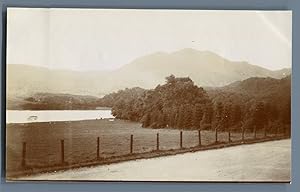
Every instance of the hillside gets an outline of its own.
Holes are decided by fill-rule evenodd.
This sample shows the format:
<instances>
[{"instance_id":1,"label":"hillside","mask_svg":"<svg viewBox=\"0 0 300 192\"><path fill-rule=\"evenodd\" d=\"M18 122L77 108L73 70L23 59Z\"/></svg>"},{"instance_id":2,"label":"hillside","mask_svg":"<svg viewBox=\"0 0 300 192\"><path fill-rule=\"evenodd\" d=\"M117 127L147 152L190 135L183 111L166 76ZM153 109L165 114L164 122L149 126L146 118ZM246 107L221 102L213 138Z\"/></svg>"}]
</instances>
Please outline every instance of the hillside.
<instances>
[{"instance_id":1,"label":"hillside","mask_svg":"<svg viewBox=\"0 0 300 192\"><path fill-rule=\"evenodd\" d=\"M290 75L286 77L281 79L276 79L268 77L266 78L260 77L262 78L254 77L242 81L238 81L223 87L215 88L209 88L207 89L209 96L213 99L215 103L217 102L240 103L246 103L254 99L258 99L267 102L274 102L278 104L282 103L283 100L287 100L291 95L291 77Z\"/></svg>"},{"instance_id":2,"label":"hillside","mask_svg":"<svg viewBox=\"0 0 300 192\"><path fill-rule=\"evenodd\" d=\"M46 93L37 93L29 97L14 99L9 99L7 103L7 109L18 110L64 110L97 109L95 108L99 106L99 98L93 96L81 95L62 94Z\"/></svg>"},{"instance_id":3,"label":"hillside","mask_svg":"<svg viewBox=\"0 0 300 192\"><path fill-rule=\"evenodd\" d=\"M291 76L288 76L282 79L266 78L250 78L240 82L236 82L224 87L211 89L208 90L208 94L216 107L220 102L222 105L235 106L241 106L241 114L244 114L243 124L247 127L251 126L252 120L255 113L262 108L261 113L262 114L258 114L258 117L262 116L266 116L269 118L269 122L268 126L272 126L274 128L279 125L286 124L290 126L291 118Z\"/></svg>"},{"instance_id":4,"label":"hillside","mask_svg":"<svg viewBox=\"0 0 300 192\"><path fill-rule=\"evenodd\" d=\"M226 85L233 82L243 80L252 77L263 77L282 78L290 74L291 69L284 69L276 71L272 71L246 62L238 62L228 60L212 52L206 51L200 51L193 49L183 49L178 51L170 53L160 52L140 57L118 69L113 71L87 71L83 72L66 70L57 70L27 65L23 65L11 64L7 65L7 96L9 99L19 97L28 97L36 93L42 92L55 93L64 93L82 95L88 95L101 96L121 89L135 87L140 87L148 89L153 88L158 84L164 83L164 78L171 74L178 76L187 76L194 80L196 85L204 87L208 86L213 87Z\"/></svg>"},{"instance_id":5,"label":"hillside","mask_svg":"<svg viewBox=\"0 0 300 192\"><path fill-rule=\"evenodd\" d=\"M228 60L210 51L200 51L193 49L184 49L171 53L160 52L138 58L132 62L126 65L115 73L132 78L132 80L137 80L130 74L137 74L137 76L143 79L144 86L136 85L147 88L153 88L156 84L160 84L164 82L164 77L165 77L171 74L181 77L188 76L199 86L213 86L211 87L224 86L233 82L246 79L252 77L263 77L282 78L290 74L290 69L284 69L276 71L272 71L246 62L237 62ZM127 79L128 83L131 80Z\"/></svg>"},{"instance_id":6,"label":"hillside","mask_svg":"<svg viewBox=\"0 0 300 192\"><path fill-rule=\"evenodd\" d=\"M105 73L100 71L96 72L83 72L63 70L53 70L46 68L42 67L38 67L27 65L20 65L9 64L7 67L7 94L8 98L15 97L28 97L33 95L37 93L45 92L50 93L64 93L82 95L104 95L103 89L104 91L105 84L100 80L105 77ZM102 84L98 83L102 82Z\"/></svg>"}]
</instances>

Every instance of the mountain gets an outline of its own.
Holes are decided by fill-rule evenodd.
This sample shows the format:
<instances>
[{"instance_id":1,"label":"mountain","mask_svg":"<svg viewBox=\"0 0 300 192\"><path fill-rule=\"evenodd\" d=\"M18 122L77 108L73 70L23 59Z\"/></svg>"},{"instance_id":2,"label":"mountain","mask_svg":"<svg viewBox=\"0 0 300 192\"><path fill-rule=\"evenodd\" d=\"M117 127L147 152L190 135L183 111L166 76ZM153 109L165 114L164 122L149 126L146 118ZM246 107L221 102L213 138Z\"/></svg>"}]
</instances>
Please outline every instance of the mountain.
<instances>
[{"instance_id":1,"label":"mountain","mask_svg":"<svg viewBox=\"0 0 300 192\"><path fill-rule=\"evenodd\" d=\"M277 71L273 71L245 62L237 62L228 60L210 51L200 51L188 48L190 49L184 49L171 53L160 52L145 56L137 59L121 68L117 73L133 79L127 79L127 81L136 81L140 78L143 82L145 88L154 87L153 84L160 84L164 83L164 77L172 74L176 76L189 76L198 86L210 86L214 87L219 86L223 86L236 81L246 79L252 77L265 77L282 78L290 74L290 69L286 69ZM136 74L137 78L131 74Z\"/></svg>"},{"instance_id":2,"label":"mountain","mask_svg":"<svg viewBox=\"0 0 300 192\"><path fill-rule=\"evenodd\" d=\"M82 95L88 95L101 96L121 89L135 87L140 87L148 89L153 88L158 84L164 84L166 76L173 74L176 76L188 76L199 86L223 86L233 82L243 80L252 77L270 77L280 79L291 73L291 69L285 69L276 71L272 71L246 62L238 62L228 60L210 51L201 51L189 48L170 53L160 52L140 57L118 69L113 71L89 71L83 72L67 70L55 70L27 65L11 64L7 65L7 98L27 97L39 92L58 93L64 93Z\"/></svg>"}]
</instances>

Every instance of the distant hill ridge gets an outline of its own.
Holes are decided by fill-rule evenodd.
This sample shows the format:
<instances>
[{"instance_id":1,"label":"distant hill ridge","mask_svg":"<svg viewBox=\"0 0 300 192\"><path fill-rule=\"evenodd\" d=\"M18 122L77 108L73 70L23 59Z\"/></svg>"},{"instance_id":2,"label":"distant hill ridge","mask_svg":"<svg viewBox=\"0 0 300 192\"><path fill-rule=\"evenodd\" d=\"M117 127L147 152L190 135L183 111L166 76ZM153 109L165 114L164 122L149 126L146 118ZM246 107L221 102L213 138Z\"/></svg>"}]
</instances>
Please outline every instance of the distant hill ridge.
<instances>
[{"instance_id":1,"label":"distant hill ridge","mask_svg":"<svg viewBox=\"0 0 300 192\"><path fill-rule=\"evenodd\" d=\"M7 97L26 97L39 92L56 93L64 93L84 95L92 95L100 97L104 95L121 89L135 87L140 87L148 89L153 88L158 84L163 84L166 76L173 74L179 77L189 77L199 86L208 87L224 86L236 81L240 81L252 77L270 77L279 79L291 74L291 69L285 69L273 71L245 62L230 61L210 51L203 51L188 48L170 53L160 52L140 57L118 69L113 71L96 71L82 72L67 70L54 70L35 66L11 64L7 65Z\"/></svg>"},{"instance_id":2,"label":"distant hill ridge","mask_svg":"<svg viewBox=\"0 0 300 192\"><path fill-rule=\"evenodd\" d=\"M254 77L241 81L237 81L229 85L222 87L216 87L214 88L210 87L204 88L208 93L209 97L212 99L213 103L222 102L235 104L240 103L245 103L250 102L254 99L267 102L273 102L279 104L285 104L285 101L291 96L291 75L281 79L276 79L268 77ZM116 101L115 97L124 96L142 95L147 90L137 87L129 89L124 89L120 91L108 94L102 98L85 95L78 95L55 93L37 93L29 97L8 99L7 102L7 109L18 110L30 110L71 109L94 109L97 107L112 107Z\"/></svg>"}]
</instances>

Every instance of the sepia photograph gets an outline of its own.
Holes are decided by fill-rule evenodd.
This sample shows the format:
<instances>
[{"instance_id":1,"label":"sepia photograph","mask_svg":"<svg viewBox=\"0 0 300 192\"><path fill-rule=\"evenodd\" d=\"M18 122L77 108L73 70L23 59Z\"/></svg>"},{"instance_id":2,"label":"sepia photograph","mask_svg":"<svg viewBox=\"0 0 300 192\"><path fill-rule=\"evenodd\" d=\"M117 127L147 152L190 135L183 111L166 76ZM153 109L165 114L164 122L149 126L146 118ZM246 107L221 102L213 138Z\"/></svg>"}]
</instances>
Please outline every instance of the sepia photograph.
<instances>
[{"instance_id":1,"label":"sepia photograph","mask_svg":"<svg viewBox=\"0 0 300 192\"><path fill-rule=\"evenodd\" d=\"M287 183L291 181L291 86L292 64L292 11L214 10L122 9L36 8L7 8L6 101L6 181L144 181L191 182L281 182Z\"/></svg>"}]
</instances>

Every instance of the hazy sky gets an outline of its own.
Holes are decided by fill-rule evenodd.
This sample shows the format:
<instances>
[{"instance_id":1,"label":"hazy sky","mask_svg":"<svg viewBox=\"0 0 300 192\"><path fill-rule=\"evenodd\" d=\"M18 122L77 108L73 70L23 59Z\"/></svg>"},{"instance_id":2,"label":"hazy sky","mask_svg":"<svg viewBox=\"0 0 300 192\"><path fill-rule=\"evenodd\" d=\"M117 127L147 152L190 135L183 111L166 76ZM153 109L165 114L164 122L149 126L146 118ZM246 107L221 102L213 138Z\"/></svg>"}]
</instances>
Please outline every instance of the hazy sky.
<instances>
[{"instance_id":1,"label":"hazy sky","mask_svg":"<svg viewBox=\"0 0 300 192\"><path fill-rule=\"evenodd\" d=\"M270 69L278 69L291 66L292 13L288 11L281 12L241 11L199 11L177 10L145 10L81 9L52 9L8 8L7 35L7 64L25 64L75 70L98 70L115 69L141 56L159 51L170 52L185 48L192 48L212 51L228 59L238 61L244 61Z\"/></svg>"}]
</instances>

